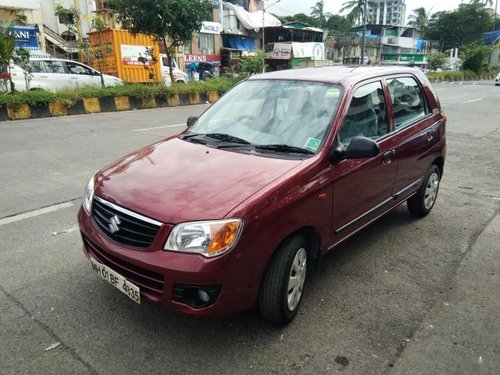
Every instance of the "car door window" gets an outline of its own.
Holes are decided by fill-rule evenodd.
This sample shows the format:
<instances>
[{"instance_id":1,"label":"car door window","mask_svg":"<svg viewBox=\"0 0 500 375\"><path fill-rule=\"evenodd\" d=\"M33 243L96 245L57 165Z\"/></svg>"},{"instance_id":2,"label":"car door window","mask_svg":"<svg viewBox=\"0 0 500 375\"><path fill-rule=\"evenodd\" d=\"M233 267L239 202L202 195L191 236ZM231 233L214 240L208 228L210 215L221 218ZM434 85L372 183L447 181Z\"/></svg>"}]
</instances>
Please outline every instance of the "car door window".
<instances>
[{"instance_id":1,"label":"car door window","mask_svg":"<svg viewBox=\"0 0 500 375\"><path fill-rule=\"evenodd\" d=\"M91 69L80 64L72 62L66 62L66 65L68 69L71 74L88 75L92 75L92 73L93 73Z\"/></svg>"},{"instance_id":2,"label":"car door window","mask_svg":"<svg viewBox=\"0 0 500 375\"><path fill-rule=\"evenodd\" d=\"M349 144L354 137L361 136L367 137L375 140L388 133L387 108L381 82L375 82L362 86L356 90L351 100L348 111L345 118L338 136L338 141L345 147Z\"/></svg>"},{"instance_id":3,"label":"car door window","mask_svg":"<svg viewBox=\"0 0 500 375\"><path fill-rule=\"evenodd\" d=\"M414 79L410 77L401 77L388 80L388 86L394 111L395 129L401 128L413 123L419 119L425 117L427 113L424 96L420 87Z\"/></svg>"},{"instance_id":4,"label":"car door window","mask_svg":"<svg viewBox=\"0 0 500 375\"><path fill-rule=\"evenodd\" d=\"M44 68L44 72L49 73L61 74L65 74L66 72L64 65L62 61L57 61L47 60L43 62Z\"/></svg>"},{"instance_id":5,"label":"car door window","mask_svg":"<svg viewBox=\"0 0 500 375\"><path fill-rule=\"evenodd\" d=\"M42 61L38 61L34 60L35 61L31 61L26 65L26 69L25 70L30 73L40 73L45 72L44 68L42 64Z\"/></svg>"}]
</instances>

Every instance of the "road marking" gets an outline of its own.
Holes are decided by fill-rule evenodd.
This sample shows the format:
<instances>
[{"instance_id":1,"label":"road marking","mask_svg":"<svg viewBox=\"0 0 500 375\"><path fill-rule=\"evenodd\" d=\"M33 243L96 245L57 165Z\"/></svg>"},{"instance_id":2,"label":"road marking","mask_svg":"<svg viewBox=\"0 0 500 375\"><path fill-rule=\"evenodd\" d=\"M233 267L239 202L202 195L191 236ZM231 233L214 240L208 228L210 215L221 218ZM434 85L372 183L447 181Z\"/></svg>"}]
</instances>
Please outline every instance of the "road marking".
<instances>
[{"instance_id":1,"label":"road marking","mask_svg":"<svg viewBox=\"0 0 500 375\"><path fill-rule=\"evenodd\" d=\"M77 226L73 227L72 227L66 230L59 232L54 232L51 234L55 236L57 235L71 233L79 229L79 227Z\"/></svg>"},{"instance_id":2,"label":"road marking","mask_svg":"<svg viewBox=\"0 0 500 375\"><path fill-rule=\"evenodd\" d=\"M138 132L152 130L166 128L183 127L184 127L187 125L184 123L180 124L178 124L159 126L158 127L144 128L131 130L131 131L136 132Z\"/></svg>"},{"instance_id":3,"label":"road marking","mask_svg":"<svg viewBox=\"0 0 500 375\"><path fill-rule=\"evenodd\" d=\"M53 212L74 206L73 202L66 202L50 206L35 210L7 217L0 219L0 226L1 226L28 219L38 216Z\"/></svg>"},{"instance_id":4,"label":"road marking","mask_svg":"<svg viewBox=\"0 0 500 375\"><path fill-rule=\"evenodd\" d=\"M478 98L480 99L476 99L463 102L462 104L464 104L480 101L484 99L482 98Z\"/></svg>"}]
</instances>

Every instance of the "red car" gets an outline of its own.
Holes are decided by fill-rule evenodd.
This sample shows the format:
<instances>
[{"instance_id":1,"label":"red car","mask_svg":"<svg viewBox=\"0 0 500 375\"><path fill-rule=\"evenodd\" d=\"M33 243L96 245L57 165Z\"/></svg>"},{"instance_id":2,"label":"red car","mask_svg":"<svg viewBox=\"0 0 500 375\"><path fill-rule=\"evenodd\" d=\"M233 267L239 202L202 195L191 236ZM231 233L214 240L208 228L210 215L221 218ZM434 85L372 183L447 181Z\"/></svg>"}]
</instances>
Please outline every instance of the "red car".
<instances>
[{"instance_id":1,"label":"red car","mask_svg":"<svg viewBox=\"0 0 500 375\"><path fill-rule=\"evenodd\" d=\"M87 185L83 206L78 216L85 252L96 272L136 302L149 301L186 315L209 317L234 313L257 305L263 317L278 324L290 323L298 311L306 278L320 257L387 212L406 202L411 213L418 217L426 216L434 207L444 166L446 120L435 93L424 75L414 68L344 67L323 67L275 72L254 76L236 86L198 118L190 118L185 132L130 154L96 174Z\"/></svg>"}]
</instances>

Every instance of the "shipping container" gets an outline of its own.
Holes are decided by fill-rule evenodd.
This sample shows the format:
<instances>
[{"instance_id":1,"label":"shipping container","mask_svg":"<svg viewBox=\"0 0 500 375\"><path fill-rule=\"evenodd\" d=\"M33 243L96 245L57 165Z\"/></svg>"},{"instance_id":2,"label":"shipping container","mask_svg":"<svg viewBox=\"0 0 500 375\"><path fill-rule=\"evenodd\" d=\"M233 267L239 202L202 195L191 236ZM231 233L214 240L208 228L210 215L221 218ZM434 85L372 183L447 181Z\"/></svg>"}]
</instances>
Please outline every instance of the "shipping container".
<instances>
[{"instance_id":1,"label":"shipping container","mask_svg":"<svg viewBox=\"0 0 500 375\"><path fill-rule=\"evenodd\" d=\"M146 83L159 82L162 80L160 59L159 58L159 47L153 38L142 34L134 35L125 30L112 29L114 30L105 30L100 33L96 31L89 33L89 43L93 53L91 53L91 62L93 67L100 70L104 73L121 78L125 82ZM100 53L104 54L101 63L101 67L99 67L99 62L95 56Z\"/></svg>"}]
</instances>

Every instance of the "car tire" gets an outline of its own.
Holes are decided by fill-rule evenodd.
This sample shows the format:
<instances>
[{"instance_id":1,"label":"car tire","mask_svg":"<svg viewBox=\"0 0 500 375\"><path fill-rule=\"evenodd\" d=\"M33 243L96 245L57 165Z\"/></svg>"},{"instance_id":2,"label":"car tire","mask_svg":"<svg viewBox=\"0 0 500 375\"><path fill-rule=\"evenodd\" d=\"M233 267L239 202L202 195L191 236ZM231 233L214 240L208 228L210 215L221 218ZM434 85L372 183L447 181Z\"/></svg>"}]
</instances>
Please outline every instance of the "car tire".
<instances>
[{"instance_id":1,"label":"car tire","mask_svg":"<svg viewBox=\"0 0 500 375\"><path fill-rule=\"evenodd\" d=\"M408 199L407 204L410 213L416 217L425 217L430 213L435 203L438 194L441 176L439 168L434 164L429 170L423 183L415 195Z\"/></svg>"},{"instance_id":2,"label":"car tire","mask_svg":"<svg viewBox=\"0 0 500 375\"><path fill-rule=\"evenodd\" d=\"M279 247L273 256L266 270L261 286L258 303L261 316L275 324L284 325L292 321L295 317L300 306L306 277L309 257L308 243L303 236L294 236L284 241Z\"/></svg>"}]
</instances>

